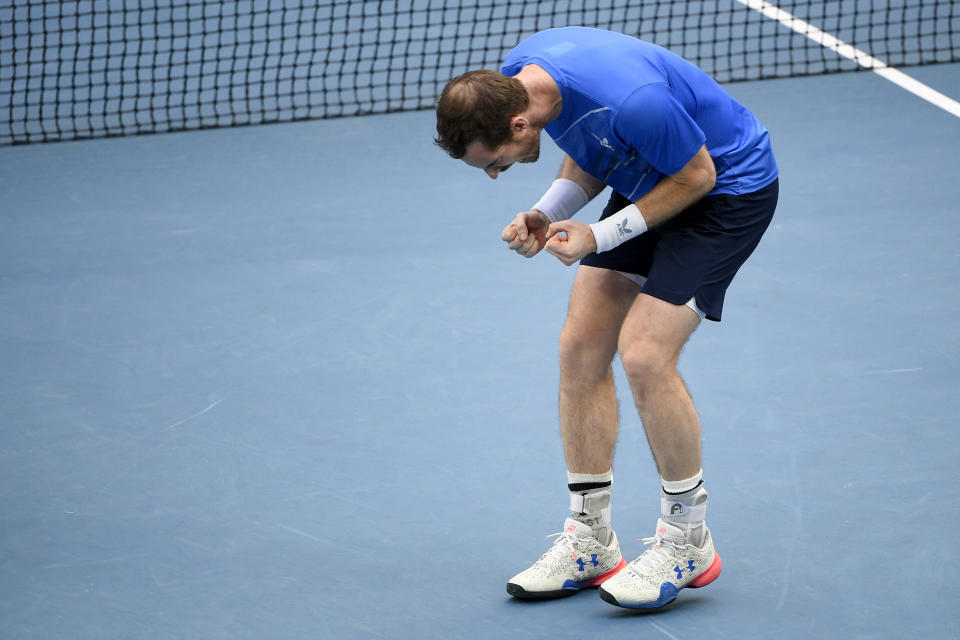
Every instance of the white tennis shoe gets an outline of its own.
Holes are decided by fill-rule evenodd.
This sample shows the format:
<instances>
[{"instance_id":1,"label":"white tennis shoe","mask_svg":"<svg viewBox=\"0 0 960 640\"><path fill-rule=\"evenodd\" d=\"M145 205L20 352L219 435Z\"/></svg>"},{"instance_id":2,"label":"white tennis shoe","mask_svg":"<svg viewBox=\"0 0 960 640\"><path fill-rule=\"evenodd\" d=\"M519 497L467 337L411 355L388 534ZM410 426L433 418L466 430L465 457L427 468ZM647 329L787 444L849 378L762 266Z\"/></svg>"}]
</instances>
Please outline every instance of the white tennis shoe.
<instances>
[{"instance_id":1,"label":"white tennis shoe","mask_svg":"<svg viewBox=\"0 0 960 640\"><path fill-rule=\"evenodd\" d=\"M646 544L651 545L643 554L601 585L599 593L603 600L621 607L641 609L661 607L673 601L681 589L703 587L716 579L721 571L721 560L715 549L709 529L704 525L704 540L700 547L686 543L683 530L661 519L657 523L657 532L654 537L641 539Z\"/></svg>"},{"instance_id":2,"label":"white tennis shoe","mask_svg":"<svg viewBox=\"0 0 960 640\"><path fill-rule=\"evenodd\" d=\"M588 524L569 518L565 522L563 531L548 537L557 537L553 545L534 565L510 579L506 587L508 593L516 598L533 600L557 598L572 595L581 589L598 586L627 565L621 553L616 534L611 532L611 539L608 545L601 544Z\"/></svg>"}]
</instances>

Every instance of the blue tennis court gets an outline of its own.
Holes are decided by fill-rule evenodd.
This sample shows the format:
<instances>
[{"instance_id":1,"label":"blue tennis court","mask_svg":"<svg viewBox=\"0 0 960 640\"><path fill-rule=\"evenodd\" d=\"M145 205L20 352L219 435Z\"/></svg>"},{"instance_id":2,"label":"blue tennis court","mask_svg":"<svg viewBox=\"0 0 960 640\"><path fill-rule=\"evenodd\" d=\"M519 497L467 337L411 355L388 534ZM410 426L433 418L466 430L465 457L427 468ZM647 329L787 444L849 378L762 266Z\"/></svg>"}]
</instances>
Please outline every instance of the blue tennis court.
<instances>
[{"instance_id":1,"label":"blue tennis court","mask_svg":"<svg viewBox=\"0 0 960 640\"><path fill-rule=\"evenodd\" d=\"M702 324L679 362L704 424L704 472L712 493L709 521L725 565L720 580L654 613L639 615L609 606L590 591L557 601L530 603L508 597L504 582L543 552L567 513L566 477L556 422L557 341L574 272L545 253L528 262L503 248L499 230L551 182L562 156L545 138L541 159L492 181L433 146L434 114L429 110L0 148L0 638L231 638L958 638L960 565L951 535L960 525L960 499L956 496L960 370L956 148L960 147L959 118L869 71L726 84L769 128L781 171L781 199L773 225L728 292L723 322ZM612 513L626 557L638 556L658 512L658 476L617 366L622 405ZM960 62L904 68L905 73L954 100L960 100ZM594 220L603 206L599 197L577 219Z\"/></svg>"}]
</instances>

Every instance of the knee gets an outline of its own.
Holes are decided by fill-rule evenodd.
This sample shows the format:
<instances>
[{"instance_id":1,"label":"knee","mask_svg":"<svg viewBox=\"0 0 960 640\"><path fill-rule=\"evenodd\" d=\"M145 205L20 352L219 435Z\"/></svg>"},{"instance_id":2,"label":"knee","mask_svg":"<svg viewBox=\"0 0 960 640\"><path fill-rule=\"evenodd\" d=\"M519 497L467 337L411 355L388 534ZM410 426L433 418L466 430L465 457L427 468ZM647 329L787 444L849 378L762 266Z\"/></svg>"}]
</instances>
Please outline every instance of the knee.
<instances>
[{"instance_id":1,"label":"knee","mask_svg":"<svg viewBox=\"0 0 960 640\"><path fill-rule=\"evenodd\" d=\"M637 398L641 399L647 395L654 386L665 381L676 372L676 365L675 360L654 342L643 340L634 340L628 344L620 344L620 353L624 371Z\"/></svg>"},{"instance_id":2,"label":"knee","mask_svg":"<svg viewBox=\"0 0 960 640\"><path fill-rule=\"evenodd\" d=\"M593 379L602 379L606 377L616 349L615 345L609 345L595 334L588 332L582 331L568 323L561 332L558 345L559 363L562 376L568 377L573 376L583 382Z\"/></svg>"}]
</instances>

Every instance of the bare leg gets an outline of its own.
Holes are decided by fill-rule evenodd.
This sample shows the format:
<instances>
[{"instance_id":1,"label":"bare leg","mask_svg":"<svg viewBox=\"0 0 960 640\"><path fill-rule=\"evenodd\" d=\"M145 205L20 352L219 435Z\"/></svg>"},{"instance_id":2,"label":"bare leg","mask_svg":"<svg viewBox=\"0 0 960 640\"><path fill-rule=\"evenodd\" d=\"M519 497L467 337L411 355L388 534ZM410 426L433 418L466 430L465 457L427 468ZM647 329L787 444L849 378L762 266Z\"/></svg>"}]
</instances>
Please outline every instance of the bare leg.
<instances>
[{"instance_id":1,"label":"bare leg","mask_svg":"<svg viewBox=\"0 0 960 640\"><path fill-rule=\"evenodd\" d=\"M686 305L674 305L642 293L635 300L624 321L619 342L621 357L658 471L664 480L676 481L692 477L701 470L701 425L691 397L676 368L678 359L684 345L699 323L700 317Z\"/></svg>"},{"instance_id":2,"label":"bare leg","mask_svg":"<svg viewBox=\"0 0 960 640\"><path fill-rule=\"evenodd\" d=\"M613 271L581 265L572 289L568 314L560 339L560 419L562 439L568 470L575 473L601 474L611 469L618 428L618 409L611 363L616 353L621 324L639 292L637 285Z\"/></svg>"}]
</instances>

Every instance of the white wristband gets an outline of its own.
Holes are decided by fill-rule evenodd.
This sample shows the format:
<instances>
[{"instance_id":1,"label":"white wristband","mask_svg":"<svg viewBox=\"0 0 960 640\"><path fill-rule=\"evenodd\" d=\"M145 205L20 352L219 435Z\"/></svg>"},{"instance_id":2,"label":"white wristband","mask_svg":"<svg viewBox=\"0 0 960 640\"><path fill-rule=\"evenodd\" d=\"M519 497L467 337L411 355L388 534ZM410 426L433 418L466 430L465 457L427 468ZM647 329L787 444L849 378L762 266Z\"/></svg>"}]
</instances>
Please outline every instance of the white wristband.
<instances>
[{"instance_id":1,"label":"white wristband","mask_svg":"<svg viewBox=\"0 0 960 640\"><path fill-rule=\"evenodd\" d=\"M614 214L600 221L589 225L596 239L598 253L610 250L631 239L644 233L647 229L646 223L640 211L635 205L631 204Z\"/></svg>"},{"instance_id":2,"label":"white wristband","mask_svg":"<svg viewBox=\"0 0 960 640\"><path fill-rule=\"evenodd\" d=\"M557 178L536 204L530 208L541 211L553 222L569 219L590 200L583 188L574 181L564 178Z\"/></svg>"}]
</instances>

